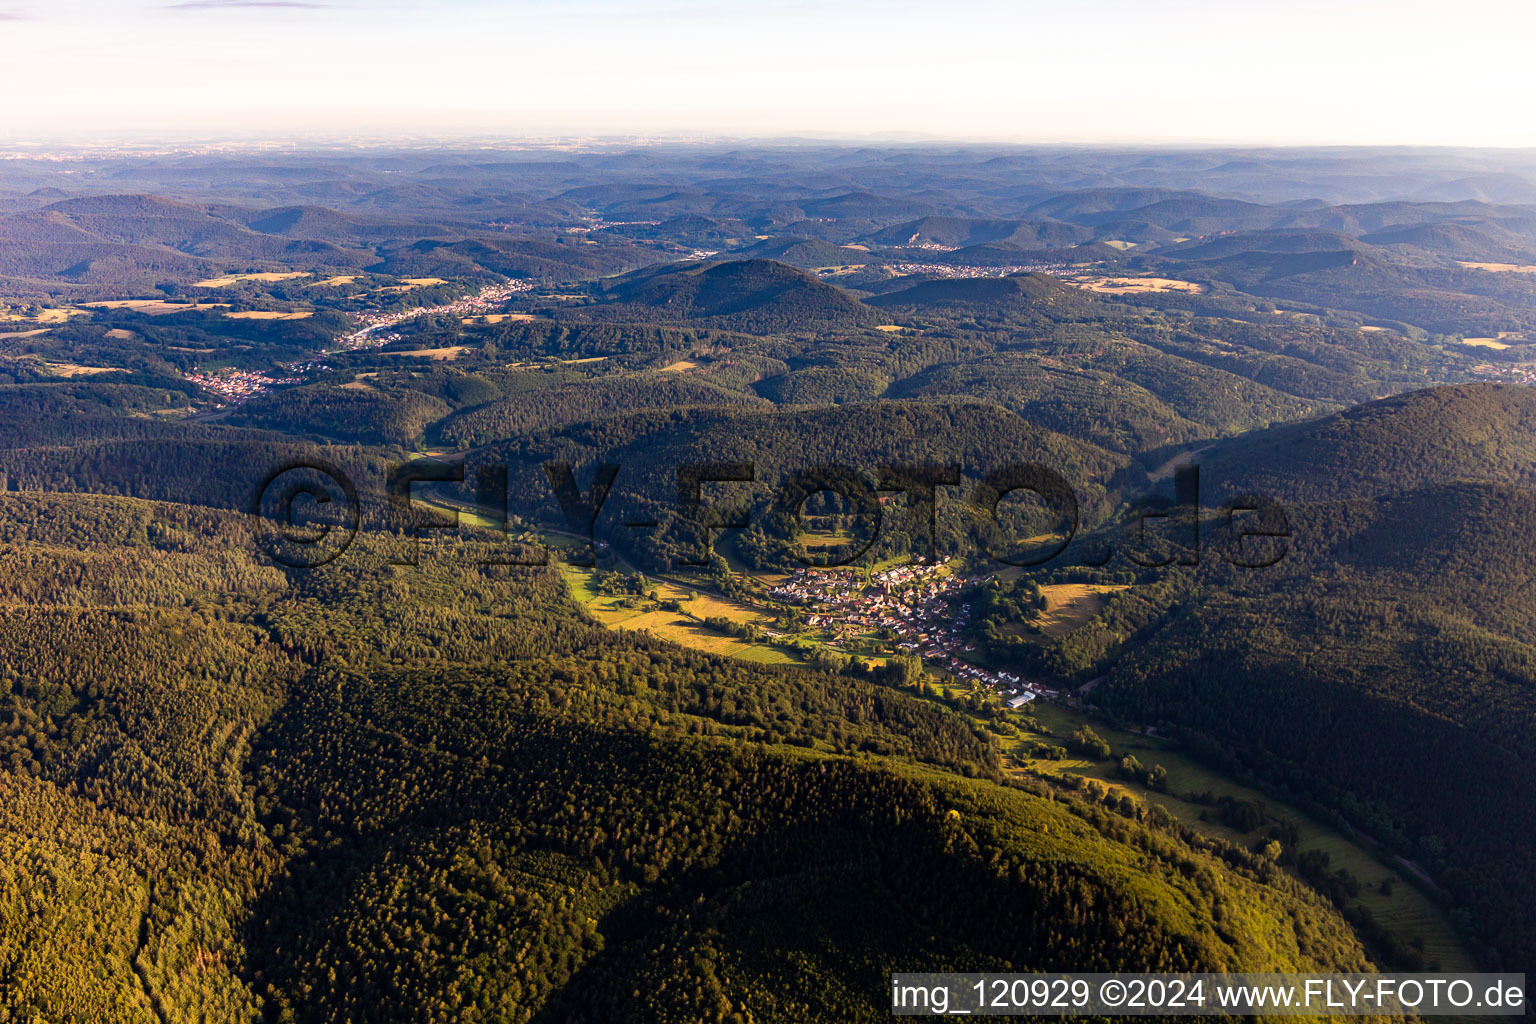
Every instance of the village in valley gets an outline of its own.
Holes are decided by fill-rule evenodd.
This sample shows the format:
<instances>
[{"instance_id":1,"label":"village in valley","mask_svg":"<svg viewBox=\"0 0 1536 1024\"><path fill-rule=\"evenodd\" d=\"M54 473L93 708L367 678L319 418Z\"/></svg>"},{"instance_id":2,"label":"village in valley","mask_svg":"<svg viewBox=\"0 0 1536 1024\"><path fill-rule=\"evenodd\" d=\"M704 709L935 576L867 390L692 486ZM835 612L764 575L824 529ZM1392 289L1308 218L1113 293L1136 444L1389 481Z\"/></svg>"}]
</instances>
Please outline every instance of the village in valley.
<instances>
[{"instance_id":1,"label":"village in valley","mask_svg":"<svg viewBox=\"0 0 1536 1024\"><path fill-rule=\"evenodd\" d=\"M338 339L337 344L341 349L351 351L379 348L399 339L400 335L387 331L392 327L409 320L424 316L441 315L468 317L489 313L501 308L517 294L531 290L531 283L516 279L511 279L503 283L486 286L475 294L467 295L448 303L431 306L420 306L402 310L354 314L358 329Z\"/></svg>"},{"instance_id":2,"label":"village in valley","mask_svg":"<svg viewBox=\"0 0 1536 1024\"><path fill-rule=\"evenodd\" d=\"M945 673L999 691L1011 707L1021 707L1048 691L1010 672L985 668L964 657L975 652L977 646L965 637L972 605L961 596L985 584L989 576L961 574L946 563L913 563L865 573L847 570L802 568L793 571L789 579L767 591L771 598L786 604L816 609L807 613L806 625L828 636L827 647L841 651L858 637L872 635L890 638L895 648Z\"/></svg>"}]
</instances>

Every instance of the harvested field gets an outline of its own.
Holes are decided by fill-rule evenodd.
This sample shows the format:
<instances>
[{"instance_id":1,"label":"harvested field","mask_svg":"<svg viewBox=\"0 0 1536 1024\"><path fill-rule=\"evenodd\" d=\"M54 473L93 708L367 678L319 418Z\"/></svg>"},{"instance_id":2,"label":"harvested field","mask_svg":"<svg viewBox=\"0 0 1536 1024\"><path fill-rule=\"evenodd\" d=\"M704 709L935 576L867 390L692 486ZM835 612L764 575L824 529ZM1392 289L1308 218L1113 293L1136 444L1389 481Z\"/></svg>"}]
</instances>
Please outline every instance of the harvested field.
<instances>
[{"instance_id":1,"label":"harvested field","mask_svg":"<svg viewBox=\"0 0 1536 1024\"><path fill-rule=\"evenodd\" d=\"M253 281L265 283L272 283L311 276L304 272L264 272L265 273L230 274L194 283L194 287L211 288L217 288L228 287L246 281Z\"/></svg>"},{"instance_id":2,"label":"harvested field","mask_svg":"<svg viewBox=\"0 0 1536 1024\"><path fill-rule=\"evenodd\" d=\"M1192 294L1203 294L1206 290L1205 286L1197 283L1161 277L1101 277L1084 279L1074 282L1080 288L1107 294L1150 294L1174 292L1182 292Z\"/></svg>"}]
</instances>

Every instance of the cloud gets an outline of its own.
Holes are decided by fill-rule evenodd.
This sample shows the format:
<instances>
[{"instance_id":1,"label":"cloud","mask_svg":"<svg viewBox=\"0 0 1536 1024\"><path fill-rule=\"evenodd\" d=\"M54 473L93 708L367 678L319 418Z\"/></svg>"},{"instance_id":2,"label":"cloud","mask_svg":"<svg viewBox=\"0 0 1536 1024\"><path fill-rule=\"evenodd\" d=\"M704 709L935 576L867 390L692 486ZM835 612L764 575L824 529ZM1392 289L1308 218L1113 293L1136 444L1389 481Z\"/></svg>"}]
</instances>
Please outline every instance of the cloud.
<instances>
[{"instance_id":1,"label":"cloud","mask_svg":"<svg viewBox=\"0 0 1536 1024\"><path fill-rule=\"evenodd\" d=\"M279 8L284 9L323 9L329 5L323 3L307 2L307 0L185 0L165 6L169 10L226 10Z\"/></svg>"},{"instance_id":2,"label":"cloud","mask_svg":"<svg viewBox=\"0 0 1536 1024\"><path fill-rule=\"evenodd\" d=\"M0 22L9 21L18 21L25 20L25 15L17 11L11 10L0 10Z\"/></svg>"}]
</instances>

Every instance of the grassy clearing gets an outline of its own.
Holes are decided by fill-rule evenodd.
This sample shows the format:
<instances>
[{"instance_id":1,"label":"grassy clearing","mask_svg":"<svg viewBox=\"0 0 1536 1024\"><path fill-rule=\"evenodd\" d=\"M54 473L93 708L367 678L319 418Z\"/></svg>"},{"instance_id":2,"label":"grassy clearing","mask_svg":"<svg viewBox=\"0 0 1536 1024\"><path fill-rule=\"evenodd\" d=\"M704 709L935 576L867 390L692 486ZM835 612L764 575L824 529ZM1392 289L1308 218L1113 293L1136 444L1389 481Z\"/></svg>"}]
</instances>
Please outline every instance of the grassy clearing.
<instances>
[{"instance_id":1,"label":"grassy clearing","mask_svg":"<svg viewBox=\"0 0 1536 1024\"><path fill-rule=\"evenodd\" d=\"M337 287L354 283L357 279L357 275L338 275L319 281L312 283L316 286L333 287Z\"/></svg>"},{"instance_id":2,"label":"grassy clearing","mask_svg":"<svg viewBox=\"0 0 1536 1024\"><path fill-rule=\"evenodd\" d=\"M105 337L116 340L133 340L139 336L131 330L121 329L111 329L106 332Z\"/></svg>"},{"instance_id":3,"label":"grassy clearing","mask_svg":"<svg viewBox=\"0 0 1536 1024\"><path fill-rule=\"evenodd\" d=\"M1047 602L1046 608L1038 621L1042 631L1051 636L1063 635L1087 623L1102 611L1109 594L1128 589L1125 585L1071 584L1054 584L1040 587Z\"/></svg>"},{"instance_id":4,"label":"grassy clearing","mask_svg":"<svg viewBox=\"0 0 1536 1024\"><path fill-rule=\"evenodd\" d=\"M1461 339L1463 344L1476 347L1483 347L1498 350L1508 349L1513 344L1523 343L1527 336L1525 332L1511 331L1501 331L1490 337L1474 337Z\"/></svg>"},{"instance_id":5,"label":"grassy clearing","mask_svg":"<svg viewBox=\"0 0 1536 1024\"><path fill-rule=\"evenodd\" d=\"M1206 445L1192 450L1177 454L1155 469L1149 475L1150 482L1156 483L1171 477L1177 468L1192 461L1201 454L1210 449L1214 445Z\"/></svg>"},{"instance_id":6,"label":"grassy clearing","mask_svg":"<svg viewBox=\"0 0 1536 1024\"><path fill-rule=\"evenodd\" d=\"M85 303L84 306L90 308L125 309L151 316L156 316L191 311L200 311L229 308L227 303L184 303L158 299L140 299L136 300L117 300Z\"/></svg>"},{"instance_id":7,"label":"grassy clearing","mask_svg":"<svg viewBox=\"0 0 1536 1024\"><path fill-rule=\"evenodd\" d=\"M1299 838L1295 853L1321 849L1329 855L1331 869L1346 869L1362 883L1359 896L1351 901L1366 908L1379 923L1406 945L1421 943L1426 963L1447 971L1474 970L1476 966L1456 937L1445 913L1430 897L1410 883L1406 873L1385 864L1366 847L1318 819L1213 772L1179 750L1173 741L1115 729L1061 705L1036 701L1027 712L1038 720L1045 732L1027 733L1013 751L1023 770L1049 776L1085 776L1151 805L1161 805L1183 823L1199 831L1250 848L1266 840L1269 826L1281 820L1296 826ZM1111 760L1095 762L1072 757L1059 761L1029 759L1026 752L1037 740L1057 745L1087 723L1114 748ZM1208 792L1218 799L1224 796L1264 804L1267 821L1257 829L1243 834L1217 820L1216 810L1189 798ZM1168 792L1150 791L1138 783L1122 779L1115 773L1120 757L1131 754L1149 768L1158 763L1168 769ZM1382 882L1388 883L1390 895L1382 892Z\"/></svg>"},{"instance_id":8,"label":"grassy clearing","mask_svg":"<svg viewBox=\"0 0 1536 1024\"><path fill-rule=\"evenodd\" d=\"M697 369L700 365L692 360L682 359L661 368L661 372L682 372Z\"/></svg>"},{"instance_id":9,"label":"grassy clearing","mask_svg":"<svg viewBox=\"0 0 1536 1024\"><path fill-rule=\"evenodd\" d=\"M1146 294L1176 292L1203 294L1207 287L1197 283L1167 278L1149 276L1145 277L1110 277L1088 278L1074 282L1078 287L1097 292L1111 294Z\"/></svg>"},{"instance_id":10,"label":"grassy clearing","mask_svg":"<svg viewBox=\"0 0 1536 1024\"><path fill-rule=\"evenodd\" d=\"M450 361L456 359L459 355L468 350L468 346L460 346L447 347L401 351L381 352L377 354L384 356L409 357L423 358L435 361Z\"/></svg>"},{"instance_id":11,"label":"grassy clearing","mask_svg":"<svg viewBox=\"0 0 1536 1024\"><path fill-rule=\"evenodd\" d=\"M231 319L266 320L297 320L309 318L314 315L313 311L244 311L224 313L225 317Z\"/></svg>"},{"instance_id":12,"label":"grassy clearing","mask_svg":"<svg viewBox=\"0 0 1536 1024\"><path fill-rule=\"evenodd\" d=\"M407 292L423 287L449 283L442 279L436 278L414 278L412 279L402 279L400 284L378 287L375 292L396 294Z\"/></svg>"},{"instance_id":13,"label":"grassy clearing","mask_svg":"<svg viewBox=\"0 0 1536 1024\"><path fill-rule=\"evenodd\" d=\"M99 375L100 374L129 372L125 369L113 367L95 367L66 362L53 363L45 361L44 365L53 376L68 378Z\"/></svg>"},{"instance_id":14,"label":"grassy clearing","mask_svg":"<svg viewBox=\"0 0 1536 1024\"><path fill-rule=\"evenodd\" d=\"M0 322L20 322L43 325L66 323L71 316L86 314L86 310L68 307L42 309L36 316L28 316L18 313L6 311L0 313Z\"/></svg>"},{"instance_id":15,"label":"grassy clearing","mask_svg":"<svg viewBox=\"0 0 1536 1024\"><path fill-rule=\"evenodd\" d=\"M228 287L246 281L253 281L265 283L272 283L312 276L305 272L266 272L264 273L230 274L193 283L195 287L210 288L219 288Z\"/></svg>"},{"instance_id":16,"label":"grassy clearing","mask_svg":"<svg viewBox=\"0 0 1536 1024\"><path fill-rule=\"evenodd\" d=\"M30 330L0 333L0 340L17 339L32 337L48 333L53 329L44 327Z\"/></svg>"},{"instance_id":17,"label":"grassy clearing","mask_svg":"<svg viewBox=\"0 0 1536 1024\"><path fill-rule=\"evenodd\" d=\"M910 328L898 325L890 324L885 325L878 325L874 328L879 331L890 333L901 333L910 330Z\"/></svg>"},{"instance_id":18,"label":"grassy clearing","mask_svg":"<svg viewBox=\"0 0 1536 1024\"><path fill-rule=\"evenodd\" d=\"M1103 244L1121 251L1124 251L1136 247L1138 243L1125 240L1117 240L1105 240Z\"/></svg>"},{"instance_id":19,"label":"grassy clearing","mask_svg":"<svg viewBox=\"0 0 1536 1024\"><path fill-rule=\"evenodd\" d=\"M449 519L456 519L461 527L473 527L501 532L502 527L500 523L464 504L446 502L414 493L411 498L411 503L431 510ZM416 452L417 456L436 457L434 453Z\"/></svg>"},{"instance_id":20,"label":"grassy clearing","mask_svg":"<svg viewBox=\"0 0 1536 1024\"><path fill-rule=\"evenodd\" d=\"M787 651L771 644L743 640L704 626L700 620L720 616L733 622L769 625L769 620L763 614L741 604L655 579L646 582L647 594L655 593L659 601L635 595L616 596L598 593L599 574L594 570L561 562L562 572L574 598L604 627L624 631L645 631L661 639L710 654L725 656L762 664L795 664L797 659ZM682 611L670 611L660 608L661 601L677 601Z\"/></svg>"}]
</instances>

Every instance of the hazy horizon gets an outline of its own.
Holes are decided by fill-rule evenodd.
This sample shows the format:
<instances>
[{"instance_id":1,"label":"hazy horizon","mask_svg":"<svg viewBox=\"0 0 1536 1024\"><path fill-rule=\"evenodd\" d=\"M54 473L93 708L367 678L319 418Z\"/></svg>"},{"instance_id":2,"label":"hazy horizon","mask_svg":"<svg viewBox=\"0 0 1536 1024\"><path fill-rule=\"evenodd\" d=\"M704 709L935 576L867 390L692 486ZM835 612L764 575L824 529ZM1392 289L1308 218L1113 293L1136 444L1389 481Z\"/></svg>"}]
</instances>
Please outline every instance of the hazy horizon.
<instances>
[{"instance_id":1,"label":"hazy horizon","mask_svg":"<svg viewBox=\"0 0 1536 1024\"><path fill-rule=\"evenodd\" d=\"M1509 98L1530 93L1536 77L1520 50L1536 26L1536 10L1502 0L1473 0L1447 21L1438 5L1369 3L1345 10L1314 0L1283 9L1238 9L1204 0L1141 4L1111 0L1088 16L1052 5L971 0L946 6L940 15L916 4L695 3L689 0L631 5L589 0L558 6L459 0L428 7L406 0L351 4L304 0L177 0L128 6L85 0L42 5L0 0L0 37L27 92L0 117L0 142L108 142L134 138L250 140L632 137L1003 143L1124 146L1377 145L1522 148L1536 146L1536 125L1513 115Z\"/></svg>"}]
</instances>

